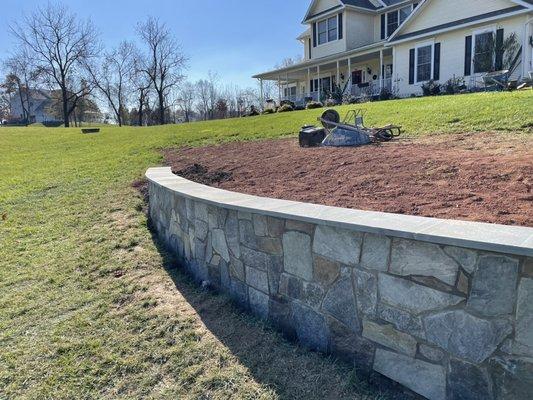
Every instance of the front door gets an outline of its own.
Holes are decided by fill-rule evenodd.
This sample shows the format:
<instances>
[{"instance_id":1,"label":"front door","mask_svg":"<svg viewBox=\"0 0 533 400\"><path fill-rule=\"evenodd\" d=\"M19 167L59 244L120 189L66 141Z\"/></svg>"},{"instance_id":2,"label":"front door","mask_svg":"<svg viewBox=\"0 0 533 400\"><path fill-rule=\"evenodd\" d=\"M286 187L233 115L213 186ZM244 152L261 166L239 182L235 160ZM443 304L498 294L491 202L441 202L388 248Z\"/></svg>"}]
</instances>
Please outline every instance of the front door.
<instances>
[{"instance_id":1,"label":"front door","mask_svg":"<svg viewBox=\"0 0 533 400\"><path fill-rule=\"evenodd\" d=\"M352 84L354 85L359 84L363 82L363 74L362 70L357 70L352 72Z\"/></svg>"}]
</instances>

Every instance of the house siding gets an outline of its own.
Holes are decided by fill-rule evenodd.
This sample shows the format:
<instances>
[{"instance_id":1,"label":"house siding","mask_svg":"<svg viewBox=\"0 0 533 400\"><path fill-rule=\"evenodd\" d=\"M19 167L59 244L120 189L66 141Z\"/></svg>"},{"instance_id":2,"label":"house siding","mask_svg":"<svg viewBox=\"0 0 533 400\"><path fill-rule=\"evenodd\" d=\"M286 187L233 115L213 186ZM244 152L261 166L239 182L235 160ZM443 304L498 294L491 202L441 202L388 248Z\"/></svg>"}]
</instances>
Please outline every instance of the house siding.
<instances>
[{"instance_id":1,"label":"house siding","mask_svg":"<svg viewBox=\"0 0 533 400\"><path fill-rule=\"evenodd\" d=\"M346 24L347 50L349 50L364 46L375 42L374 25L374 16L354 11L347 10L346 15Z\"/></svg>"},{"instance_id":2,"label":"house siding","mask_svg":"<svg viewBox=\"0 0 533 400\"><path fill-rule=\"evenodd\" d=\"M506 0L448 0L444 1L440 0L430 0L431 2L422 10L420 14L404 27L401 34L406 34L429 28L462 19L471 17L516 6L516 3Z\"/></svg>"},{"instance_id":3,"label":"house siding","mask_svg":"<svg viewBox=\"0 0 533 400\"><path fill-rule=\"evenodd\" d=\"M402 96L417 95L422 94L421 87L423 83L416 83L409 86L409 50L415 47L419 44L428 42L441 43L440 79L439 82L444 83L452 77L464 77L465 51L465 37L471 35L476 31L484 29L496 29L503 28L505 32L505 38L513 32L517 34L519 42L523 43L524 39L524 25L526 21L526 17L522 15L495 22L482 24L430 37L399 44L395 46L395 71L394 75L397 86L398 93ZM520 64L512 77L517 79L522 76L523 71ZM479 82L481 77L476 77ZM468 76L465 82L469 82Z\"/></svg>"}]
</instances>

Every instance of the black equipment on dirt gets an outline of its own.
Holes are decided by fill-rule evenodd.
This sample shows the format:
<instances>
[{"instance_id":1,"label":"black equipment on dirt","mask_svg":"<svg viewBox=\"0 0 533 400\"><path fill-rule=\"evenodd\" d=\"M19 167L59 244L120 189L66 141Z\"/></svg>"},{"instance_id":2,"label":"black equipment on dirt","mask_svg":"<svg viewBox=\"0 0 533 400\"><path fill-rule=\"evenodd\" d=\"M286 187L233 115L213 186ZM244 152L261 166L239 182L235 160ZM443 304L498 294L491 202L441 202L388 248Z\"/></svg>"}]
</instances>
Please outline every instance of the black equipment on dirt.
<instances>
[{"instance_id":1,"label":"black equipment on dirt","mask_svg":"<svg viewBox=\"0 0 533 400\"><path fill-rule=\"evenodd\" d=\"M301 128L299 135L299 141L300 147L316 147L321 145L326 136L326 129L308 125Z\"/></svg>"}]
</instances>

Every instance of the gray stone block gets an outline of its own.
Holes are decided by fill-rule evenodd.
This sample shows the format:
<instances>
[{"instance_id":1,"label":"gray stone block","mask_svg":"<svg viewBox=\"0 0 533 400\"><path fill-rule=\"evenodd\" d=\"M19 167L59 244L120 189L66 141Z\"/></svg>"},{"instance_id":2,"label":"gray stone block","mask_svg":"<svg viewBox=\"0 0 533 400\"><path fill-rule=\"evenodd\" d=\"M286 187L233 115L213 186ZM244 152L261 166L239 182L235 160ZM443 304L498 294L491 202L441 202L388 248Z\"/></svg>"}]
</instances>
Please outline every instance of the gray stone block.
<instances>
[{"instance_id":1,"label":"gray stone block","mask_svg":"<svg viewBox=\"0 0 533 400\"><path fill-rule=\"evenodd\" d=\"M308 223L300 221L294 220L290 220L290 219L286 221L286 225L285 229L288 231L299 231L307 234L311 236L312 236L314 231L315 225Z\"/></svg>"},{"instance_id":2,"label":"gray stone block","mask_svg":"<svg viewBox=\"0 0 533 400\"><path fill-rule=\"evenodd\" d=\"M533 279L527 278L521 279L518 291L518 295L516 317L516 341L533 349Z\"/></svg>"},{"instance_id":3,"label":"gray stone block","mask_svg":"<svg viewBox=\"0 0 533 400\"><path fill-rule=\"evenodd\" d=\"M284 270L287 272L306 280L311 281L313 277L313 270L311 252L311 240L309 236L305 234L297 232L288 232L283 235Z\"/></svg>"},{"instance_id":4,"label":"gray stone block","mask_svg":"<svg viewBox=\"0 0 533 400\"><path fill-rule=\"evenodd\" d=\"M443 367L429 363L400 354L395 353L377 348L374 363L374 370L396 381L409 388L415 392L431 400L446 400L446 374Z\"/></svg>"},{"instance_id":5,"label":"gray stone block","mask_svg":"<svg viewBox=\"0 0 533 400\"><path fill-rule=\"evenodd\" d=\"M361 328L361 325L356 307L356 305L351 277L342 274L338 281L330 288L323 301L322 310L328 313L332 316L336 318L355 332L359 332Z\"/></svg>"},{"instance_id":6,"label":"gray stone block","mask_svg":"<svg viewBox=\"0 0 533 400\"><path fill-rule=\"evenodd\" d=\"M231 279L229 269L229 267L227 263L223 261L221 261L219 265L220 277L220 283L221 287L225 292L229 292L231 288Z\"/></svg>"},{"instance_id":7,"label":"gray stone block","mask_svg":"<svg viewBox=\"0 0 533 400\"><path fill-rule=\"evenodd\" d=\"M262 237L267 236L268 232L267 221L266 216L257 214L252 215L252 219L254 230L255 235L258 236Z\"/></svg>"},{"instance_id":8,"label":"gray stone block","mask_svg":"<svg viewBox=\"0 0 533 400\"><path fill-rule=\"evenodd\" d=\"M302 295L300 300L311 307L316 309L320 308L321 303L324 297L324 289L319 285L315 283L307 282L303 282L303 288Z\"/></svg>"},{"instance_id":9,"label":"gray stone block","mask_svg":"<svg viewBox=\"0 0 533 400\"><path fill-rule=\"evenodd\" d=\"M247 220L239 220L239 239L241 244L248 247L253 249L257 249L257 238L255 234L252 222Z\"/></svg>"},{"instance_id":10,"label":"gray stone block","mask_svg":"<svg viewBox=\"0 0 533 400\"><path fill-rule=\"evenodd\" d=\"M407 355L413 357L416 355L417 347L417 341L409 335L396 330L392 325L381 325L365 319L363 321L363 337L377 343L396 351Z\"/></svg>"},{"instance_id":11,"label":"gray stone block","mask_svg":"<svg viewBox=\"0 0 533 400\"><path fill-rule=\"evenodd\" d=\"M281 298L278 296L271 296L269 300L269 321L279 330L286 336L290 339L296 339L296 334L292 323L290 309L291 311L290 303L285 299Z\"/></svg>"},{"instance_id":12,"label":"gray stone block","mask_svg":"<svg viewBox=\"0 0 533 400\"><path fill-rule=\"evenodd\" d=\"M457 262L447 255L439 246L435 244L403 239L394 239L392 246L390 271L398 275L406 276L417 275L434 277L450 285L454 285L456 281L458 269L459 268Z\"/></svg>"},{"instance_id":13,"label":"gray stone block","mask_svg":"<svg viewBox=\"0 0 533 400\"><path fill-rule=\"evenodd\" d=\"M451 359L450 362L450 368L448 377L449 395L449 400L489 400L493 399L488 373L484 370L476 366L459 360Z\"/></svg>"},{"instance_id":14,"label":"gray stone block","mask_svg":"<svg viewBox=\"0 0 533 400\"><path fill-rule=\"evenodd\" d=\"M370 341L360 336L334 318L328 317L327 321L330 333L330 349L333 354L341 359L349 362L356 366L357 370L367 373L372 371L374 351L376 346Z\"/></svg>"},{"instance_id":15,"label":"gray stone block","mask_svg":"<svg viewBox=\"0 0 533 400\"><path fill-rule=\"evenodd\" d=\"M512 332L512 325L507 320L496 320L490 321L479 318L469 314L462 310L444 311L443 312L423 318L426 329L426 336L427 340L459 358L476 363L480 363L487 359L496 349L506 336Z\"/></svg>"},{"instance_id":16,"label":"gray stone block","mask_svg":"<svg viewBox=\"0 0 533 400\"><path fill-rule=\"evenodd\" d=\"M303 282L299 279L291 275L287 274L281 274L280 279L279 291L281 295L288 297L292 299L300 299L302 295L303 289Z\"/></svg>"},{"instance_id":17,"label":"gray stone block","mask_svg":"<svg viewBox=\"0 0 533 400\"><path fill-rule=\"evenodd\" d=\"M378 316L383 320L393 324L398 330L408 333L418 338L425 339L425 333L421 317L412 315L405 311L393 308L383 304L381 304L378 309Z\"/></svg>"},{"instance_id":18,"label":"gray stone block","mask_svg":"<svg viewBox=\"0 0 533 400\"><path fill-rule=\"evenodd\" d=\"M225 235L224 231L221 229L214 229L212 232L212 246L215 252L219 254L226 262L230 262L230 257Z\"/></svg>"},{"instance_id":19,"label":"gray stone block","mask_svg":"<svg viewBox=\"0 0 533 400\"><path fill-rule=\"evenodd\" d=\"M252 287L248 288L249 300L249 305L252 312L257 316L262 319L267 319L269 314L269 296L257 290Z\"/></svg>"},{"instance_id":20,"label":"gray stone block","mask_svg":"<svg viewBox=\"0 0 533 400\"><path fill-rule=\"evenodd\" d=\"M419 344L419 351L420 355L431 361L436 363L440 363L444 358L445 354L444 352L434 347L423 344Z\"/></svg>"},{"instance_id":21,"label":"gray stone block","mask_svg":"<svg viewBox=\"0 0 533 400\"><path fill-rule=\"evenodd\" d=\"M268 277L266 272L253 268L246 266L246 283L256 289L268 294L269 292Z\"/></svg>"},{"instance_id":22,"label":"gray stone block","mask_svg":"<svg viewBox=\"0 0 533 400\"><path fill-rule=\"evenodd\" d=\"M293 322L298 340L304 346L316 351L327 352L328 350L329 338L329 330L324 316L316 312L312 309L296 302L292 302L291 306Z\"/></svg>"},{"instance_id":23,"label":"gray stone block","mask_svg":"<svg viewBox=\"0 0 533 400\"><path fill-rule=\"evenodd\" d=\"M478 254L475 250L472 250L464 248L451 246L445 246L444 249L445 253L452 257L453 259L461 265L464 270L471 274L474 272Z\"/></svg>"},{"instance_id":24,"label":"gray stone block","mask_svg":"<svg viewBox=\"0 0 533 400\"><path fill-rule=\"evenodd\" d=\"M479 258L477 267L472 279L472 286L466 308L484 316L497 316L512 313L514 307L516 296L516 289L518 274L518 260L503 256L487 255Z\"/></svg>"},{"instance_id":25,"label":"gray stone block","mask_svg":"<svg viewBox=\"0 0 533 400\"><path fill-rule=\"evenodd\" d=\"M262 270L267 270L270 262L270 258L267 254L245 247L241 247L241 259L245 265L253 267Z\"/></svg>"},{"instance_id":26,"label":"gray stone block","mask_svg":"<svg viewBox=\"0 0 533 400\"><path fill-rule=\"evenodd\" d=\"M272 237L281 238L284 232L285 220L278 218L268 216L267 219L267 224L268 236Z\"/></svg>"},{"instance_id":27,"label":"gray stone block","mask_svg":"<svg viewBox=\"0 0 533 400\"><path fill-rule=\"evenodd\" d=\"M243 282L245 281L245 270L244 265L240 260L233 257L230 258L229 268L230 276L235 279L237 279Z\"/></svg>"},{"instance_id":28,"label":"gray stone block","mask_svg":"<svg viewBox=\"0 0 533 400\"><path fill-rule=\"evenodd\" d=\"M320 256L313 256L313 272L314 280L319 283L326 287L330 286L338 277L340 273L340 264L336 262L326 259Z\"/></svg>"},{"instance_id":29,"label":"gray stone block","mask_svg":"<svg viewBox=\"0 0 533 400\"><path fill-rule=\"evenodd\" d=\"M239 306L243 308L248 308L248 286L242 282L237 280L232 280L231 283L230 296L235 303Z\"/></svg>"},{"instance_id":30,"label":"gray stone block","mask_svg":"<svg viewBox=\"0 0 533 400\"><path fill-rule=\"evenodd\" d=\"M358 310L363 315L371 318L376 316L377 308L377 278L374 274L361 270L355 268L355 287Z\"/></svg>"},{"instance_id":31,"label":"gray stone block","mask_svg":"<svg viewBox=\"0 0 533 400\"><path fill-rule=\"evenodd\" d=\"M194 214L196 218L204 222L208 223L208 215L207 204L200 202L195 202L194 209Z\"/></svg>"},{"instance_id":32,"label":"gray stone block","mask_svg":"<svg viewBox=\"0 0 533 400\"><path fill-rule=\"evenodd\" d=\"M256 240L257 248L258 250L266 253L272 255L283 255L283 250L282 243L280 238L262 237L258 237Z\"/></svg>"},{"instance_id":33,"label":"gray stone block","mask_svg":"<svg viewBox=\"0 0 533 400\"><path fill-rule=\"evenodd\" d=\"M317 226L313 243L313 249L314 253L347 265L356 265L359 261L360 253L361 249L362 235L361 233L355 232L320 225Z\"/></svg>"},{"instance_id":34,"label":"gray stone block","mask_svg":"<svg viewBox=\"0 0 533 400\"><path fill-rule=\"evenodd\" d=\"M267 271L269 282L270 295L278 294L279 292L280 277L283 270L283 261L282 257L272 256L269 263L267 267Z\"/></svg>"},{"instance_id":35,"label":"gray stone block","mask_svg":"<svg viewBox=\"0 0 533 400\"><path fill-rule=\"evenodd\" d=\"M464 298L448 293L443 292L399 278L380 273L378 277L378 284L381 300L392 306L401 308L415 314L418 314L427 311L436 310L455 305L464 300Z\"/></svg>"},{"instance_id":36,"label":"gray stone block","mask_svg":"<svg viewBox=\"0 0 533 400\"><path fill-rule=\"evenodd\" d=\"M391 239L385 236L372 234L364 234L363 245L361 257L361 266L368 269L371 269L385 272L388 268L391 248Z\"/></svg>"},{"instance_id":37,"label":"gray stone block","mask_svg":"<svg viewBox=\"0 0 533 400\"><path fill-rule=\"evenodd\" d=\"M230 211L226 219L225 228L226 237L228 246L230 251L234 257L239 258L241 256L240 252L239 227L239 223L237 217L237 213L234 211Z\"/></svg>"},{"instance_id":38,"label":"gray stone block","mask_svg":"<svg viewBox=\"0 0 533 400\"><path fill-rule=\"evenodd\" d=\"M489 364L491 376L493 381L493 387L495 398L499 400L530 400L533 386L533 360L529 358L509 357L497 357L490 360Z\"/></svg>"}]
</instances>

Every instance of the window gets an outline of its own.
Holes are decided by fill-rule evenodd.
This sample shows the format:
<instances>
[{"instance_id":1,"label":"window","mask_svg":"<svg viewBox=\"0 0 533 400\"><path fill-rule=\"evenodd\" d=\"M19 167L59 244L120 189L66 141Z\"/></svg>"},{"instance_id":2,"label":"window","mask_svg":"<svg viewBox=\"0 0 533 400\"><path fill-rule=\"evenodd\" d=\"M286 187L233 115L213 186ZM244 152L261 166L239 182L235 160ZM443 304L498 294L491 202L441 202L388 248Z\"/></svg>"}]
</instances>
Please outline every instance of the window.
<instances>
[{"instance_id":1,"label":"window","mask_svg":"<svg viewBox=\"0 0 533 400\"><path fill-rule=\"evenodd\" d=\"M390 37L398 27L399 26L398 19L398 10L392 12L387 14L387 37Z\"/></svg>"},{"instance_id":2,"label":"window","mask_svg":"<svg viewBox=\"0 0 533 400\"><path fill-rule=\"evenodd\" d=\"M494 34L491 30L490 32L486 32L477 34L475 36L473 53L474 67L474 73L480 73L487 72L491 70L494 64L493 52L494 44Z\"/></svg>"},{"instance_id":3,"label":"window","mask_svg":"<svg viewBox=\"0 0 533 400\"><path fill-rule=\"evenodd\" d=\"M416 82L422 82L430 80L432 75L432 69L433 59L432 61L433 53L433 45L427 45L416 48Z\"/></svg>"},{"instance_id":4,"label":"window","mask_svg":"<svg viewBox=\"0 0 533 400\"><path fill-rule=\"evenodd\" d=\"M291 97L295 97L297 93L297 89L294 85L294 87L284 88L284 97L287 98Z\"/></svg>"},{"instance_id":5,"label":"window","mask_svg":"<svg viewBox=\"0 0 533 400\"><path fill-rule=\"evenodd\" d=\"M413 9L412 6L406 6L408 7L404 7L399 10L400 20L400 24L402 24L407 18L411 13Z\"/></svg>"},{"instance_id":6,"label":"window","mask_svg":"<svg viewBox=\"0 0 533 400\"><path fill-rule=\"evenodd\" d=\"M317 22L317 41L319 45L338 40L339 38L339 26L338 24L339 18L337 15L321 21Z\"/></svg>"}]
</instances>

